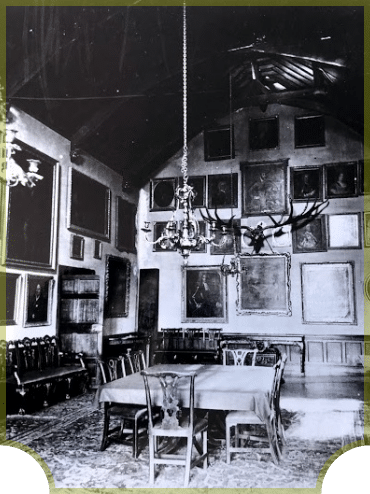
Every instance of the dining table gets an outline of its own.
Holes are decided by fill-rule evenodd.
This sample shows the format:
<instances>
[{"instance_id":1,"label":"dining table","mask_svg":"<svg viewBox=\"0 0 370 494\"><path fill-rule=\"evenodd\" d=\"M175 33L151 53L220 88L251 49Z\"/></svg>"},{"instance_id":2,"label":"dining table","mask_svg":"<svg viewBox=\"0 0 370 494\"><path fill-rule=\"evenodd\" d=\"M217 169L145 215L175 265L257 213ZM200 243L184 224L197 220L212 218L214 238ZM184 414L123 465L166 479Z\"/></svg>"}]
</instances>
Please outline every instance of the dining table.
<instances>
[{"instance_id":1,"label":"dining table","mask_svg":"<svg viewBox=\"0 0 370 494\"><path fill-rule=\"evenodd\" d=\"M275 371L274 367L242 366L207 365L198 364L159 364L148 368L147 371L159 372L163 371L184 372L195 372L194 403L194 408L210 410L244 410L253 411L260 419L266 423L271 413L270 401ZM146 405L146 398L143 377L138 372L102 385L97 390L94 400L94 405L98 407L106 402L126 404ZM152 404L160 407L162 403L162 392L161 387L157 380L153 379L151 390ZM188 386L180 384L178 388L179 399L184 407L189 406Z\"/></svg>"}]
</instances>

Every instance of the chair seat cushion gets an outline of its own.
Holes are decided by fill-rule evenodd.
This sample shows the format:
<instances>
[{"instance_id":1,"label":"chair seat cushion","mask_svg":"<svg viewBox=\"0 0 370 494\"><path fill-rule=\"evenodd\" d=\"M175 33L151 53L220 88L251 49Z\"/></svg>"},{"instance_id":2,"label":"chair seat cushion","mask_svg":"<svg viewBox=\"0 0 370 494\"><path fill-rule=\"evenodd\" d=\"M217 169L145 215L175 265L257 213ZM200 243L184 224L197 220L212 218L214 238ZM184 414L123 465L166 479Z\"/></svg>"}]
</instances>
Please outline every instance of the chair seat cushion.
<instances>
[{"instance_id":1,"label":"chair seat cushion","mask_svg":"<svg viewBox=\"0 0 370 494\"><path fill-rule=\"evenodd\" d=\"M263 423L255 413L256 412L250 411L232 411L227 414L226 419L226 425L229 426L237 424L259 424Z\"/></svg>"}]
</instances>

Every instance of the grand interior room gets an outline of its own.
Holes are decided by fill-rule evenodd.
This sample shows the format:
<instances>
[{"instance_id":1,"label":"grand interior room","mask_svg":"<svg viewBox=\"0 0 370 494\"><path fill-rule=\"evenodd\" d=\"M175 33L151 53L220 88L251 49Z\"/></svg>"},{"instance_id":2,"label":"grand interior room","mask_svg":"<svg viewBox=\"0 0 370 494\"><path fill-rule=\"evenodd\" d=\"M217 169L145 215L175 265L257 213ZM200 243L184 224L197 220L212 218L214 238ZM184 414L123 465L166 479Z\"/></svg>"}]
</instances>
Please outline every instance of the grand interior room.
<instances>
[{"instance_id":1,"label":"grand interior room","mask_svg":"<svg viewBox=\"0 0 370 494\"><path fill-rule=\"evenodd\" d=\"M69 488L314 488L321 483L330 458L355 444L368 444L365 374L370 345L364 334L364 306L370 299L370 279L366 275L366 247L370 247L370 187L363 175L368 154L364 141L364 7L321 7L181 6L59 6L57 1L51 6L9 6L6 10L6 89L2 81L3 105L2 159L7 171L1 182L1 279L7 293L1 322L7 333L0 352L1 383L6 385L6 439L32 448L46 464L51 486Z\"/></svg>"}]
</instances>

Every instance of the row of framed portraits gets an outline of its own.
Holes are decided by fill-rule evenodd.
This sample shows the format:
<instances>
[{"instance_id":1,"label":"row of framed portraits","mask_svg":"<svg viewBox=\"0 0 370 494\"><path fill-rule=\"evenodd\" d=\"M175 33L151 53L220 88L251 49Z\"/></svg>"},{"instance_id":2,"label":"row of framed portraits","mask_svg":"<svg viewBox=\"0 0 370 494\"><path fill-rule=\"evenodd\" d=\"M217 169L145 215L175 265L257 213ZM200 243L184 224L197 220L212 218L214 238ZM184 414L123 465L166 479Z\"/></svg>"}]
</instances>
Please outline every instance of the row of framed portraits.
<instances>
[{"instance_id":1,"label":"row of framed portraits","mask_svg":"<svg viewBox=\"0 0 370 494\"><path fill-rule=\"evenodd\" d=\"M288 206L288 169L290 176L290 197L297 202L317 201L340 198L355 197L364 193L363 186L363 161L354 161L334 163L329 163L317 166L297 167L288 167L288 160L254 163L241 163L242 205L242 215L248 215L286 213ZM223 208L238 208L238 173L203 176L190 176L188 182L193 188L195 195L193 203L194 207ZM179 179L173 178L151 179L150 210L155 211L174 210L178 206L175 192Z\"/></svg>"},{"instance_id":2,"label":"row of framed portraits","mask_svg":"<svg viewBox=\"0 0 370 494\"><path fill-rule=\"evenodd\" d=\"M290 226L283 227L283 235L279 234L279 229L266 230L265 234L267 241L275 249L291 247L294 254L304 253L325 252L331 249L362 249L362 243L361 212L326 215L320 215L307 224L303 224L300 228L291 231ZM241 220L235 220L235 233L222 234L220 231L216 232L215 238L210 245L210 255L232 255L236 253L249 253L252 249L251 242L247 231L241 227ZM161 236L168 222L154 222L153 237L153 243ZM370 248L370 213L365 213L365 246ZM153 244L153 252L172 252L177 249L168 241L166 248L162 248L159 244ZM199 234L205 236L210 236L211 232L207 230L206 221L199 221ZM203 244L192 249L192 253L207 253L207 244Z\"/></svg>"},{"instance_id":3,"label":"row of framed portraits","mask_svg":"<svg viewBox=\"0 0 370 494\"><path fill-rule=\"evenodd\" d=\"M301 275L302 324L357 324L355 301L354 266L353 262L331 262L327 263L300 263ZM238 269L236 310L238 315L267 315L292 316L292 309L290 295L290 254L263 254L250 256L244 255L237 258ZM228 322L227 305L227 285L226 278L221 272L219 266L183 266L182 289L182 322L211 322L224 323Z\"/></svg>"},{"instance_id":4,"label":"row of framed portraits","mask_svg":"<svg viewBox=\"0 0 370 494\"><path fill-rule=\"evenodd\" d=\"M51 325L52 304L55 281L53 276L38 274L29 274L11 273L7 272L5 273L0 273L0 278L2 283L6 284L6 304L3 308L2 315L0 322L1 325L13 325L23 323L24 327L42 326ZM22 315L21 310L22 305L24 309ZM24 304L21 303L23 296Z\"/></svg>"},{"instance_id":5,"label":"row of framed portraits","mask_svg":"<svg viewBox=\"0 0 370 494\"><path fill-rule=\"evenodd\" d=\"M0 238L4 238L6 224L6 245L2 247L2 257L7 265L11 265L34 269L55 269L58 216L62 219L66 218L66 227L75 234L91 237L99 241L110 242L111 236L111 190L106 186L70 166L68 180L68 199L67 212L59 211L59 191L60 171L58 162L46 155L22 142L17 140L19 148L16 152L15 160L27 168L27 159L39 159L39 174L44 178L34 187L12 187L7 189L4 182L0 183L0 203L3 208L8 203L7 218L5 218L5 210L0 211ZM135 252L136 226L135 228L136 206L117 195L116 203L115 232L116 230L115 247L122 252ZM73 257L78 250L76 241L73 247Z\"/></svg>"},{"instance_id":6,"label":"row of framed portraits","mask_svg":"<svg viewBox=\"0 0 370 494\"><path fill-rule=\"evenodd\" d=\"M280 143L279 120L278 114L267 118L250 118L248 125L249 129L248 142L250 151L277 149ZM205 129L204 133L204 157L205 161L210 161L230 159L234 158L234 136L233 127L228 125ZM294 147L299 148L318 147L325 146L325 119L323 115L305 115L303 116L296 116L294 120Z\"/></svg>"}]
</instances>

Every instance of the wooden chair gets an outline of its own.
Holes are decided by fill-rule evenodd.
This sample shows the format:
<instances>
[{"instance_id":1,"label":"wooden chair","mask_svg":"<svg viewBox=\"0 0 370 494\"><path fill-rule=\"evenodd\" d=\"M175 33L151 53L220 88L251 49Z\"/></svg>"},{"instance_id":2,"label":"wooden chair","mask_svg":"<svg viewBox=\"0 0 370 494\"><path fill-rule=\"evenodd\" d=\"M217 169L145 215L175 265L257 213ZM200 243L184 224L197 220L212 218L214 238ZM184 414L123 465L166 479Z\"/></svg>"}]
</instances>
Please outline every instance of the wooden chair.
<instances>
[{"instance_id":1,"label":"wooden chair","mask_svg":"<svg viewBox=\"0 0 370 494\"><path fill-rule=\"evenodd\" d=\"M249 358L249 355L252 355L251 365L254 366L256 363L256 356L258 352L257 348L254 349L250 348L236 348L238 349L223 348L223 365L233 365L242 366L247 364L247 358ZM230 360L230 356L233 364L229 364Z\"/></svg>"},{"instance_id":2,"label":"wooden chair","mask_svg":"<svg viewBox=\"0 0 370 494\"><path fill-rule=\"evenodd\" d=\"M140 373L143 375L149 416L149 456L150 484L154 484L155 473L154 468L156 464L185 465L184 487L188 485L190 478L190 469L195 465L203 462L203 468L207 468L208 462L207 442L208 416L198 419L194 415L194 388L195 372L153 372L145 370ZM156 421L153 416L153 403L152 399L153 389L158 396L158 380L162 391L162 415ZM174 450L168 451L168 447L162 445L171 438L176 438L175 447L181 445L181 438L186 439L186 454L176 454ZM189 397L189 407L186 412L179 401L178 394L179 382L187 384L186 392ZM198 453L192 458L193 447L194 445ZM161 437L163 441L161 446L158 442Z\"/></svg>"},{"instance_id":3,"label":"wooden chair","mask_svg":"<svg viewBox=\"0 0 370 494\"><path fill-rule=\"evenodd\" d=\"M132 445L133 452L133 456L136 460L139 452L139 438L147 434L148 412L146 407L140 406L125 405L120 403L107 403L104 404L104 417L103 434L100 449L102 452L106 449L110 442L117 442L124 444ZM124 356L117 358L112 358L105 362L101 360L98 361L102 376L103 384L107 383L121 377L126 377L127 373L127 368L132 369L133 365L130 357ZM111 417L117 417L121 424L110 429L110 421Z\"/></svg>"},{"instance_id":4,"label":"wooden chair","mask_svg":"<svg viewBox=\"0 0 370 494\"><path fill-rule=\"evenodd\" d=\"M250 450L249 445L250 441L265 442L269 444L270 450L274 463L277 464L281 458L285 441L284 434L284 430L281 421L280 407L279 403L280 399L280 385L287 357L285 353L275 366L275 373L270 398L270 406L271 412L268 420L266 423L259 418L254 411L230 411L226 417L226 451L227 463L230 463L231 453L236 452L244 452ZM262 429L263 435L252 434L251 428ZM233 426L235 428L234 439L234 446L231 445L231 430ZM240 441L247 440L247 446L241 446ZM241 431L239 426L244 426L246 430Z\"/></svg>"}]
</instances>

